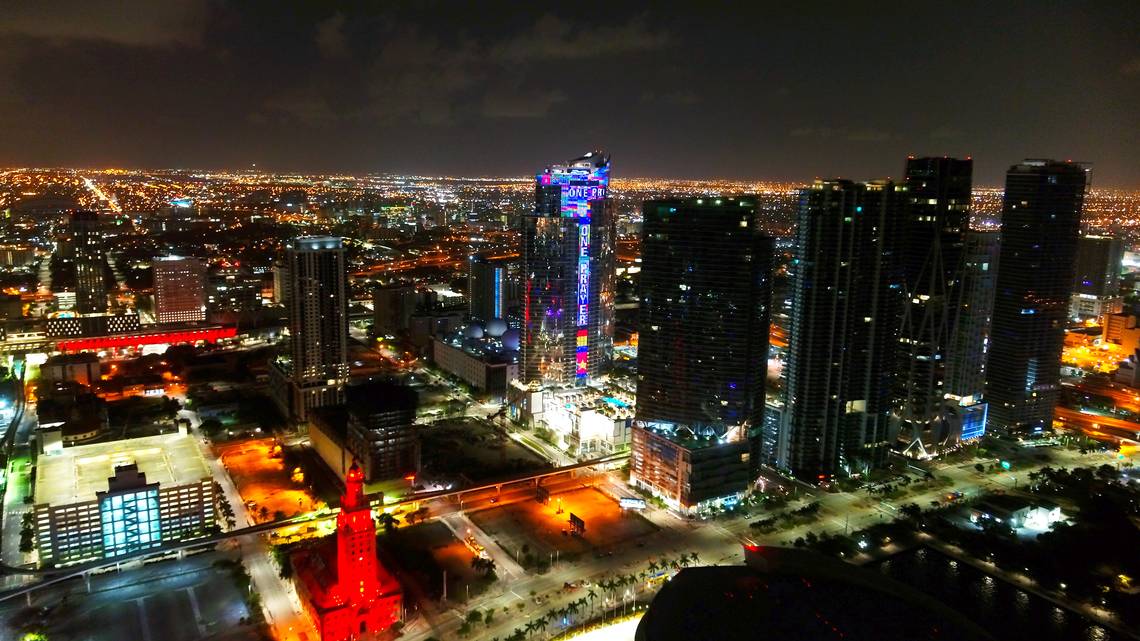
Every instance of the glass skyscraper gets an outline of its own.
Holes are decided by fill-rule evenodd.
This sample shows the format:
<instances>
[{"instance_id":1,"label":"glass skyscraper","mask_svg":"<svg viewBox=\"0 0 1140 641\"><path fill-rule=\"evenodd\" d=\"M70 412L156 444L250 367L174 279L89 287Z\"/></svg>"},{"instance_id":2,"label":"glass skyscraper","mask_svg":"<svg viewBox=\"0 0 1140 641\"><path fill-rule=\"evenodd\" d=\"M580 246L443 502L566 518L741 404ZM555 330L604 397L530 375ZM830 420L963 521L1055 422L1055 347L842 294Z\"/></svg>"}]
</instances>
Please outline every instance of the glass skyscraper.
<instances>
[{"instance_id":1,"label":"glass skyscraper","mask_svg":"<svg viewBox=\"0 0 1140 641\"><path fill-rule=\"evenodd\" d=\"M563 164L551 166L536 176L534 211L522 217L523 276L522 378L524 382L563 385L583 385L606 370L612 359L615 251L615 219L613 201L608 197L610 162L608 155L596 151Z\"/></svg>"},{"instance_id":2,"label":"glass skyscraper","mask_svg":"<svg viewBox=\"0 0 1140 641\"><path fill-rule=\"evenodd\" d=\"M1001 243L987 372L987 398L990 404L990 422L995 428L1011 432L1031 432L1050 428L1059 391L1061 354L1075 269L1082 208L1087 184L1087 169L1078 164L1049 160L1027 160L1008 169L1002 210Z\"/></svg>"},{"instance_id":3,"label":"glass skyscraper","mask_svg":"<svg viewBox=\"0 0 1140 641\"><path fill-rule=\"evenodd\" d=\"M759 232L754 197L651 201L644 204L636 414L631 469L632 482L652 490L682 510L746 490L759 457L759 438L763 418L774 239Z\"/></svg>"},{"instance_id":4,"label":"glass skyscraper","mask_svg":"<svg viewBox=\"0 0 1140 641\"><path fill-rule=\"evenodd\" d=\"M945 399L945 373L954 317L953 306L961 278L962 256L968 229L971 198L972 159L940 158L912 158L907 160L905 181L907 206L901 233L903 244L901 254L906 292L899 338L896 389L896 408L900 439L905 452L913 456L925 457L958 443L957 433L947 415Z\"/></svg>"},{"instance_id":5,"label":"glass skyscraper","mask_svg":"<svg viewBox=\"0 0 1140 641\"><path fill-rule=\"evenodd\" d=\"M817 181L801 193L793 265L792 321L784 375L785 402L784 423L788 453L764 456L809 482L827 481L836 475L861 473L884 463L892 439L890 428L895 357L904 294L900 234L906 203L906 187L890 182L857 183L845 180Z\"/></svg>"}]
</instances>

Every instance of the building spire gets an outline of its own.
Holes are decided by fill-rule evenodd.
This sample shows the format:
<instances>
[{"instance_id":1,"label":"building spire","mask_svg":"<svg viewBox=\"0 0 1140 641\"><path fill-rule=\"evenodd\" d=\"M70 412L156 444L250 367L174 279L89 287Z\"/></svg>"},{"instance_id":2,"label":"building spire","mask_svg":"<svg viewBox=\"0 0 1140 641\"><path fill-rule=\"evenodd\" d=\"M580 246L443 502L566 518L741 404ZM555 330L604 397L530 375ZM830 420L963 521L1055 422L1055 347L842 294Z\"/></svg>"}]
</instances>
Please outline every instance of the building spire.
<instances>
[{"instance_id":1,"label":"building spire","mask_svg":"<svg viewBox=\"0 0 1140 641\"><path fill-rule=\"evenodd\" d=\"M364 479L363 473L358 464L354 461L348 471L346 477L345 493L342 498L342 510L348 510L357 509L362 506L366 506L363 489Z\"/></svg>"}]
</instances>

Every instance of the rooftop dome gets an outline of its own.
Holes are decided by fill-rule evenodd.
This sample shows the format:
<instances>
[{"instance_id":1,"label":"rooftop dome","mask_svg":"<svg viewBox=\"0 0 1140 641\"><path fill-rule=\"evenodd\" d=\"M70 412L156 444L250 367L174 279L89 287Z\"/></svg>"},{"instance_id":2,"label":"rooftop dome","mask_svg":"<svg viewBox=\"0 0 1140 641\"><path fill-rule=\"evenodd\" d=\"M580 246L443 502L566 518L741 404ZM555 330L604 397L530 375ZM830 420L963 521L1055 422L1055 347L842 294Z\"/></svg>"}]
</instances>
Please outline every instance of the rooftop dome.
<instances>
[{"instance_id":1,"label":"rooftop dome","mask_svg":"<svg viewBox=\"0 0 1140 641\"><path fill-rule=\"evenodd\" d=\"M520 346L520 334L518 329L510 329L502 334L502 343L504 348L510 350L518 350Z\"/></svg>"},{"instance_id":2,"label":"rooftop dome","mask_svg":"<svg viewBox=\"0 0 1140 641\"><path fill-rule=\"evenodd\" d=\"M508 328L506 322L500 318L496 318L489 321L486 327L486 331L489 336L496 338L502 337Z\"/></svg>"}]
</instances>

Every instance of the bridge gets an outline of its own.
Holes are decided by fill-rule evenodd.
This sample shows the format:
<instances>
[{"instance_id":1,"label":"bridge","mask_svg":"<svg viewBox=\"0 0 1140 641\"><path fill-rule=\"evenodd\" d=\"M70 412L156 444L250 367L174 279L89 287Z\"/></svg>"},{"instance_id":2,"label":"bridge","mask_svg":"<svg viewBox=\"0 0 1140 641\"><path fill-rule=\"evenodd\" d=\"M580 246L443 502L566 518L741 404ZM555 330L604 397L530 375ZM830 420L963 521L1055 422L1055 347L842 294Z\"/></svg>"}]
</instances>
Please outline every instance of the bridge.
<instances>
[{"instance_id":1,"label":"bridge","mask_svg":"<svg viewBox=\"0 0 1140 641\"><path fill-rule=\"evenodd\" d=\"M335 518L340 508L334 508L213 534L191 540L172 542L122 555L59 568L21 568L0 563L0 575L31 575L45 577L41 581L0 593L0 601L30 595L33 591L72 579L84 577L99 570L120 566L125 563L212 545L243 536L261 534L282 528ZM457 498L462 505L462 495L493 490L498 494L505 486L533 482L537 487L543 479L584 469L617 463L628 458L630 453L618 453L561 467L535 472L519 474L467 488L426 492L380 507L381 499L372 499L372 507L396 508L413 505L427 500Z\"/></svg>"}]
</instances>

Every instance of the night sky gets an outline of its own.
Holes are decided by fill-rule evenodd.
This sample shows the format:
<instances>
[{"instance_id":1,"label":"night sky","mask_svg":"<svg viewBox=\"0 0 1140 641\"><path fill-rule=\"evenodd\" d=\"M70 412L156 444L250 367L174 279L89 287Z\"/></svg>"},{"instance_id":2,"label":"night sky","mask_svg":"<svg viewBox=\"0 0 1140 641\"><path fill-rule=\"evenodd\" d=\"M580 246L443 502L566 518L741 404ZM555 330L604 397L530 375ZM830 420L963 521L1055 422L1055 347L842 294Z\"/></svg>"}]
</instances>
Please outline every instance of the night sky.
<instances>
[{"instance_id":1,"label":"night sky","mask_svg":"<svg viewBox=\"0 0 1140 641\"><path fill-rule=\"evenodd\" d=\"M864 178L898 175L907 154L974 156L977 184L999 184L1006 166L1028 156L1092 161L1094 185L1140 187L1140 1L828 3L677 4L520 2L296 3L283 1L216 3L200 0L51 1L6 3L0 21L0 165L240 168L252 165L282 171L521 175L595 147L612 152L615 176L726 177L807 180L819 175Z\"/></svg>"}]
</instances>

